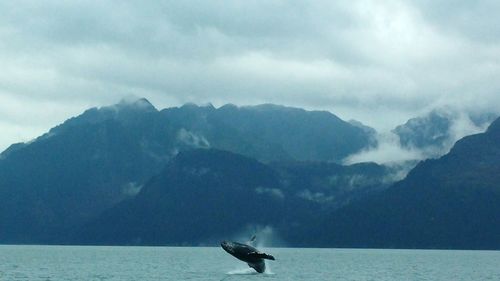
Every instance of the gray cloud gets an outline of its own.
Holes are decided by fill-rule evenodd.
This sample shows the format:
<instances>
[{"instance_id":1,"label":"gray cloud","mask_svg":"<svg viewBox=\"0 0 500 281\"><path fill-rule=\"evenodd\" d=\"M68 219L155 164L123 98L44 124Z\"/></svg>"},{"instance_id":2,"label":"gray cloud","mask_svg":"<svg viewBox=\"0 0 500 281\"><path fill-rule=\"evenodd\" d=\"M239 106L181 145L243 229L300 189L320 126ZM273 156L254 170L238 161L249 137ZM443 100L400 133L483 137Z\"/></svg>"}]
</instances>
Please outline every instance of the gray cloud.
<instances>
[{"instance_id":1,"label":"gray cloud","mask_svg":"<svg viewBox=\"0 0 500 281\"><path fill-rule=\"evenodd\" d=\"M0 129L5 132L0 140L0 150L12 142L28 140L89 107L114 103L128 95L145 96L160 108L188 102L252 104L269 102L331 111L346 119L355 118L379 129L386 130L434 107L448 105L465 109L473 107L491 111L500 111L500 80L500 23L496 13L500 5L493 1L360 1L207 1L70 1L3 1L0 5L0 64L3 72L0 78Z\"/></svg>"},{"instance_id":2,"label":"gray cloud","mask_svg":"<svg viewBox=\"0 0 500 281\"><path fill-rule=\"evenodd\" d=\"M500 9L500 2L492 0L470 1L454 1L452 5L450 1L440 1L424 0L417 2L422 14L433 24L446 32L458 34L475 41L479 40L488 43L498 42L500 39L500 28L498 25L498 19L493 16L495 12Z\"/></svg>"}]
</instances>

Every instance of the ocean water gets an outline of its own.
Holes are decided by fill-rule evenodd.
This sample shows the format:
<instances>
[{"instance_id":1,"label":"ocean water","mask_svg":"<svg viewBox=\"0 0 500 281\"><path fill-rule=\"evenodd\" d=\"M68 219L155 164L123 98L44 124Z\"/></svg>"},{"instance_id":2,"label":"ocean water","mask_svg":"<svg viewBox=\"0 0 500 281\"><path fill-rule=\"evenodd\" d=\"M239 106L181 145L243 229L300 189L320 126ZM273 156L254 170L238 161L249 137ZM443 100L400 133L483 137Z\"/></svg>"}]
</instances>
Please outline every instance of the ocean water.
<instances>
[{"instance_id":1,"label":"ocean water","mask_svg":"<svg viewBox=\"0 0 500 281\"><path fill-rule=\"evenodd\" d=\"M276 257L276 261L267 261L268 269L265 274L258 274L241 262L224 252L221 248L159 247L89 247L67 246L21 246L5 245L0 247L0 280L4 281L26 280L35 281L62 280L66 281L77 280L115 280L119 281L138 280L399 280L458 280L500 280L500 251L452 251L430 250L384 250L270 248L264 250Z\"/></svg>"}]
</instances>

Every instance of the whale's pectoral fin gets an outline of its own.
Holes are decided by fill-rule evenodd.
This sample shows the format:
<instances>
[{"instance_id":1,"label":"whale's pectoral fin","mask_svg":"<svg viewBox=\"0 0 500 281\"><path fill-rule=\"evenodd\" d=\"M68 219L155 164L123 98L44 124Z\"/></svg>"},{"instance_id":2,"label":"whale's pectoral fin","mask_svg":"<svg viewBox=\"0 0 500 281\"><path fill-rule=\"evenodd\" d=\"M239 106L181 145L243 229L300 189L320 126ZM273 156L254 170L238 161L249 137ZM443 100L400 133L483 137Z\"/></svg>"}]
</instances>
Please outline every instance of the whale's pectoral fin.
<instances>
[{"instance_id":1,"label":"whale's pectoral fin","mask_svg":"<svg viewBox=\"0 0 500 281\"><path fill-rule=\"evenodd\" d=\"M257 252L256 252L249 253L249 256L252 257L266 259L271 260L275 260L275 259L272 255L264 254L266 253Z\"/></svg>"}]
</instances>

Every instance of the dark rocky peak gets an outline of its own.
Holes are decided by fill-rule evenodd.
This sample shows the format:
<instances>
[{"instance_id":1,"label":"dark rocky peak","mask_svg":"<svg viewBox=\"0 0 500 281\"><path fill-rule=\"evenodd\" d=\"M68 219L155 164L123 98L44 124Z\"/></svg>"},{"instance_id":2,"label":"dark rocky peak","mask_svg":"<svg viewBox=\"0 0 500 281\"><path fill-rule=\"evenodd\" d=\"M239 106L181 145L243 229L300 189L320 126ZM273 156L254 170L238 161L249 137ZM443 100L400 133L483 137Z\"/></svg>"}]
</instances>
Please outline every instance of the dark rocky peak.
<instances>
[{"instance_id":1,"label":"dark rocky peak","mask_svg":"<svg viewBox=\"0 0 500 281\"><path fill-rule=\"evenodd\" d=\"M207 118L211 114L217 109L211 104L199 105L192 103L187 103L179 107L174 107L168 108L161 110L160 114L164 120L168 120L168 122L178 130L184 130L193 131L198 133L205 132L208 128Z\"/></svg>"},{"instance_id":2,"label":"dark rocky peak","mask_svg":"<svg viewBox=\"0 0 500 281\"><path fill-rule=\"evenodd\" d=\"M212 110L216 108L210 103L199 105L195 103L189 102L190 103L186 103L180 107L181 109L188 110Z\"/></svg>"},{"instance_id":3,"label":"dark rocky peak","mask_svg":"<svg viewBox=\"0 0 500 281\"><path fill-rule=\"evenodd\" d=\"M307 116L319 118L332 118L336 120L341 121L341 119L331 112L318 110L307 110L300 108L288 106L273 104L266 103L266 104L255 105L238 107L238 106L232 104L228 104L220 108L226 110L230 109L235 111L255 113L256 114L281 114L289 116L297 117L301 116L305 117Z\"/></svg>"},{"instance_id":4,"label":"dark rocky peak","mask_svg":"<svg viewBox=\"0 0 500 281\"><path fill-rule=\"evenodd\" d=\"M25 147L28 144L24 143L20 142L21 143L15 143L11 145L6 149L4 151L0 153L0 160L5 158L9 156L12 153Z\"/></svg>"},{"instance_id":5,"label":"dark rocky peak","mask_svg":"<svg viewBox=\"0 0 500 281\"><path fill-rule=\"evenodd\" d=\"M408 120L406 123L395 128L393 132L399 137L400 143L404 148L420 150L426 158L437 158L449 152L455 143L466 136L474 135L481 132L484 132L487 127L494 119L495 113L472 111L461 111L455 108L446 107L444 108L434 109L425 115Z\"/></svg>"},{"instance_id":6,"label":"dark rocky peak","mask_svg":"<svg viewBox=\"0 0 500 281\"><path fill-rule=\"evenodd\" d=\"M100 107L101 108L94 107L87 110L80 115L69 119L62 124L50 130L51 133L56 133L69 128L86 124L95 124L110 121L116 121L120 123L129 125L139 123L146 118L149 118L159 112L147 99L143 98L136 99L124 98L118 103L113 105Z\"/></svg>"},{"instance_id":7,"label":"dark rocky peak","mask_svg":"<svg viewBox=\"0 0 500 281\"><path fill-rule=\"evenodd\" d=\"M396 127L393 131L395 134L399 136L401 145L405 147L423 148L425 147L432 146L443 147L449 138L449 131L452 125L452 120L456 118L454 113L444 110L434 110L427 114L427 115L410 119L404 124Z\"/></svg>"},{"instance_id":8,"label":"dark rocky peak","mask_svg":"<svg viewBox=\"0 0 500 281\"><path fill-rule=\"evenodd\" d=\"M202 117L204 118L209 114L216 110L216 108L210 103L209 103L205 105L199 105L192 103L187 103L179 107L177 107L165 109L165 111L169 111L179 113L180 113L185 116L182 116L186 118L191 118L195 117L197 118Z\"/></svg>"},{"instance_id":9,"label":"dark rocky peak","mask_svg":"<svg viewBox=\"0 0 500 281\"><path fill-rule=\"evenodd\" d=\"M118 118L124 115L138 113L140 114L152 112L159 112L146 98L123 98L118 103L113 105L105 106L98 108L92 108L84 112L82 116L88 117L92 117L92 115L100 115L106 117L111 117Z\"/></svg>"}]
</instances>

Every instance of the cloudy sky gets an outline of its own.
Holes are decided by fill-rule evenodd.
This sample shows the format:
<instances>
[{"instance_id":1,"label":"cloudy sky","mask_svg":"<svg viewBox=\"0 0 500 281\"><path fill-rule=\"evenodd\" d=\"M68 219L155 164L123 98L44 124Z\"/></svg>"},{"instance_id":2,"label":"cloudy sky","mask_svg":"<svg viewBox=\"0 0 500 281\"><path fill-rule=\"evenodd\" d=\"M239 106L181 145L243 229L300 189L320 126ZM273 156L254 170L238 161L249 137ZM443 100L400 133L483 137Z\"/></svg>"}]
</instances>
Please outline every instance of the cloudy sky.
<instances>
[{"instance_id":1,"label":"cloudy sky","mask_svg":"<svg viewBox=\"0 0 500 281\"><path fill-rule=\"evenodd\" d=\"M0 1L0 151L11 143L28 140L89 107L113 104L127 96L147 97L158 108L180 105L186 102L205 103L210 102L217 106L225 103L246 104L273 103L330 111L345 119L355 118L380 130L387 130L433 108L447 105L468 110L499 111L500 104L500 1L435 0L392 1L388 0L361 1L250 1L20 1Z\"/></svg>"}]
</instances>

